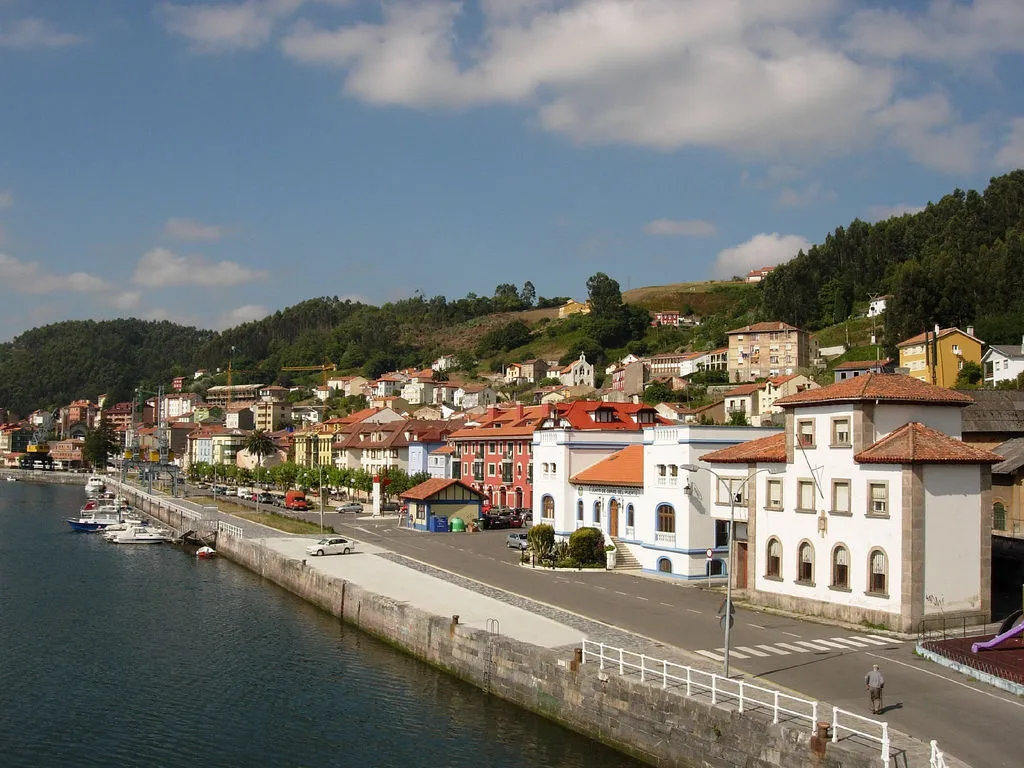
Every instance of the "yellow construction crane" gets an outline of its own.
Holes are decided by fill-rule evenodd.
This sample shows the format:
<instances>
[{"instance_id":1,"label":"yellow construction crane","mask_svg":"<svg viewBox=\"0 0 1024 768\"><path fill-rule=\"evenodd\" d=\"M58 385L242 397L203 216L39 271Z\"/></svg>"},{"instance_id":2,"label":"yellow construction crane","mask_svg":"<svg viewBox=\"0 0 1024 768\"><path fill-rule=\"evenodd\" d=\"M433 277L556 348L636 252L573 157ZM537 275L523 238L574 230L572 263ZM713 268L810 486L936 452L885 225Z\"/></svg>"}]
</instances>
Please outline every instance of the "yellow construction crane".
<instances>
[{"instance_id":1,"label":"yellow construction crane","mask_svg":"<svg viewBox=\"0 0 1024 768\"><path fill-rule=\"evenodd\" d=\"M234 373L263 373L263 371L247 369L233 369L233 361L229 361L229 364L226 370L227 378L227 402L230 406L233 398L232 382Z\"/></svg>"},{"instance_id":2,"label":"yellow construction crane","mask_svg":"<svg viewBox=\"0 0 1024 768\"><path fill-rule=\"evenodd\" d=\"M337 366L332 363L326 363L322 365L304 366L288 366L280 368L283 371L321 371L323 386L327 386L327 375L328 371L337 371Z\"/></svg>"}]
</instances>

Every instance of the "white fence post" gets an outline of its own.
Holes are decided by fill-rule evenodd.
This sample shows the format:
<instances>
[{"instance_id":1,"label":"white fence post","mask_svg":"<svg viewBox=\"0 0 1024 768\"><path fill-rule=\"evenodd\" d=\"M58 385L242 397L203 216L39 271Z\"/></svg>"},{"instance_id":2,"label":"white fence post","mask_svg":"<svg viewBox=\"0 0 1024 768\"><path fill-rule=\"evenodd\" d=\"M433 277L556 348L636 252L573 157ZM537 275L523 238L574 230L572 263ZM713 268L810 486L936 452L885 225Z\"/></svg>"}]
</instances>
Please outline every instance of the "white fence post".
<instances>
[{"instance_id":1,"label":"white fence post","mask_svg":"<svg viewBox=\"0 0 1024 768\"><path fill-rule=\"evenodd\" d=\"M888 724L884 721L882 724L882 742L881 746L882 752L882 757L884 768L889 768L890 764L890 751L889 747Z\"/></svg>"},{"instance_id":2,"label":"white fence post","mask_svg":"<svg viewBox=\"0 0 1024 768\"><path fill-rule=\"evenodd\" d=\"M624 675L623 649L619 647L619 674L620 676Z\"/></svg>"},{"instance_id":3,"label":"white fence post","mask_svg":"<svg viewBox=\"0 0 1024 768\"><path fill-rule=\"evenodd\" d=\"M692 696L692 668L688 666L686 668L686 693L687 697Z\"/></svg>"},{"instance_id":4,"label":"white fence post","mask_svg":"<svg viewBox=\"0 0 1024 768\"><path fill-rule=\"evenodd\" d=\"M718 676L714 674L712 676L712 684L711 688L712 696L712 704L717 704L717 682Z\"/></svg>"},{"instance_id":5,"label":"white fence post","mask_svg":"<svg viewBox=\"0 0 1024 768\"><path fill-rule=\"evenodd\" d=\"M599 669L604 670L605 653L604 652L604 643L599 643L600 654L599 659L600 657Z\"/></svg>"},{"instance_id":6,"label":"white fence post","mask_svg":"<svg viewBox=\"0 0 1024 768\"><path fill-rule=\"evenodd\" d=\"M662 661L663 670L662 675L662 688L665 689L667 688L667 661L663 660Z\"/></svg>"},{"instance_id":7,"label":"white fence post","mask_svg":"<svg viewBox=\"0 0 1024 768\"><path fill-rule=\"evenodd\" d=\"M812 703L812 719L811 728L813 734L816 730L818 719L818 702L816 701Z\"/></svg>"},{"instance_id":8,"label":"white fence post","mask_svg":"<svg viewBox=\"0 0 1024 768\"><path fill-rule=\"evenodd\" d=\"M838 738L838 729L839 731L838 714L839 710L838 707L833 707L833 725L832 742L837 744Z\"/></svg>"},{"instance_id":9,"label":"white fence post","mask_svg":"<svg viewBox=\"0 0 1024 768\"><path fill-rule=\"evenodd\" d=\"M739 701L738 710L741 715L744 711L744 684L742 680L739 683Z\"/></svg>"},{"instance_id":10,"label":"white fence post","mask_svg":"<svg viewBox=\"0 0 1024 768\"><path fill-rule=\"evenodd\" d=\"M775 690L774 694L773 719L773 724L778 724L779 720L779 692Z\"/></svg>"},{"instance_id":11,"label":"white fence post","mask_svg":"<svg viewBox=\"0 0 1024 768\"><path fill-rule=\"evenodd\" d=\"M645 655L641 653L641 682L645 682Z\"/></svg>"}]
</instances>

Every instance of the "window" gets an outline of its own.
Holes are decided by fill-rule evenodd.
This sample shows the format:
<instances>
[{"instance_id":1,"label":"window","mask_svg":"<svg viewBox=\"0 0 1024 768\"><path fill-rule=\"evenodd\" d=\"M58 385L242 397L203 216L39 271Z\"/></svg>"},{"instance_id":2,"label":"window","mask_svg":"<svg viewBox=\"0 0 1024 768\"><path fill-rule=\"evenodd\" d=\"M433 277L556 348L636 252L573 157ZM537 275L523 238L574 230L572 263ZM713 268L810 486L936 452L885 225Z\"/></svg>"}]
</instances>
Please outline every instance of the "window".
<instances>
[{"instance_id":1,"label":"window","mask_svg":"<svg viewBox=\"0 0 1024 768\"><path fill-rule=\"evenodd\" d=\"M814 424L813 420L801 420L797 422L797 445L804 448L810 447L814 447Z\"/></svg>"},{"instance_id":2,"label":"window","mask_svg":"<svg viewBox=\"0 0 1024 768\"><path fill-rule=\"evenodd\" d=\"M512 442L508 442L506 448L507 453L509 456L513 455L514 445Z\"/></svg>"},{"instance_id":3,"label":"window","mask_svg":"<svg viewBox=\"0 0 1024 768\"><path fill-rule=\"evenodd\" d=\"M602 502L599 500L594 502L593 509L592 523L596 524L600 524L601 520L602 506Z\"/></svg>"},{"instance_id":4,"label":"window","mask_svg":"<svg viewBox=\"0 0 1024 768\"><path fill-rule=\"evenodd\" d=\"M766 499L766 508L771 509L782 509L783 487L783 483L781 479L768 479L766 483L767 488Z\"/></svg>"},{"instance_id":5,"label":"window","mask_svg":"<svg viewBox=\"0 0 1024 768\"><path fill-rule=\"evenodd\" d=\"M850 497L850 484L849 480L834 480L832 484L832 514L851 514Z\"/></svg>"},{"instance_id":6,"label":"window","mask_svg":"<svg viewBox=\"0 0 1024 768\"><path fill-rule=\"evenodd\" d=\"M780 540L773 537L769 539L767 547L766 570L765 574L767 578L777 579L781 578L782 549Z\"/></svg>"},{"instance_id":7,"label":"window","mask_svg":"<svg viewBox=\"0 0 1024 768\"><path fill-rule=\"evenodd\" d=\"M576 520L582 522L584 518L584 503L582 500L578 500L576 510Z\"/></svg>"},{"instance_id":8,"label":"window","mask_svg":"<svg viewBox=\"0 0 1024 768\"><path fill-rule=\"evenodd\" d=\"M626 513L626 525L630 528L634 527L635 516L634 513L634 506L628 503Z\"/></svg>"},{"instance_id":9,"label":"window","mask_svg":"<svg viewBox=\"0 0 1024 768\"><path fill-rule=\"evenodd\" d=\"M487 474L492 477L495 473L495 464L493 463L488 463L487 468Z\"/></svg>"},{"instance_id":10,"label":"window","mask_svg":"<svg viewBox=\"0 0 1024 768\"><path fill-rule=\"evenodd\" d=\"M798 551L798 575L797 579L798 583L813 585L813 547L810 543L806 541L800 544Z\"/></svg>"},{"instance_id":11,"label":"window","mask_svg":"<svg viewBox=\"0 0 1024 768\"><path fill-rule=\"evenodd\" d=\"M668 504L660 504L657 509L657 531L664 533L675 533L675 515L674 508Z\"/></svg>"},{"instance_id":12,"label":"window","mask_svg":"<svg viewBox=\"0 0 1024 768\"><path fill-rule=\"evenodd\" d=\"M746 499L744 495L746 478L722 478L722 481L717 484L718 490L718 504L727 505L735 504L742 505L746 504Z\"/></svg>"},{"instance_id":13,"label":"window","mask_svg":"<svg viewBox=\"0 0 1024 768\"><path fill-rule=\"evenodd\" d=\"M832 447L850 447L851 443L850 422L850 418L836 418L832 420Z\"/></svg>"},{"instance_id":14,"label":"window","mask_svg":"<svg viewBox=\"0 0 1024 768\"><path fill-rule=\"evenodd\" d=\"M868 515L884 516L888 516L888 494L887 483L881 482L871 482L869 485L869 491L870 505L868 511Z\"/></svg>"},{"instance_id":15,"label":"window","mask_svg":"<svg viewBox=\"0 0 1024 768\"><path fill-rule=\"evenodd\" d=\"M994 530L1002 531L1006 530L1006 513L1004 503L996 501L993 505L993 509L992 526Z\"/></svg>"},{"instance_id":16,"label":"window","mask_svg":"<svg viewBox=\"0 0 1024 768\"><path fill-rule=\"evenodd\" d=\"M492 453L496 453L496 443L492 441L488 443L488 451Z\"/></svg>"},{"instance_id":17,"label":"window","mask_svg":"<svg viewBox=\"0 0 1024 768\"><path fill-rule=\"evenodd\" d=\"M844 545L838 545L833 549L832 558L832 580L831 587L839 589L849 589L849 552Z\"/></svg>"},{"instance_id":18,"label":"window","mask_svg":"<svg viewBox=\"0 0 1024 768\"><path fill-rule=\"evenodd\" d=\"M715 520L715 548L725 547L728 546L729 540L729 521L723 520Z\"/></svg>"},{"instance_id":19,"label":"window","mask_svg":"<svg viewBox=\"0 0 1024 768\"><path fill-rule=\"evenodd\" d=\"M887 557L883 551L879 549L873 549L869 555L869 581L867 590L869 594L883 595L887 595Z\"/></svg>"},{"instance_id":20,"label":"window","mask_svg":"<svg viewBox=\"0 0 1024 768\"><path fill-rule=\"evenodd\" d=\"M669 481L668 479L669 486L677 486L678 469L678 465L669 465L668 467L669 477Z\"/></svg>"},{"instance_id":21,"label":"window","mask_svg":"<svg viewBox=\"0 0 1024 768\"><path fill-rule=\"evenodd\" d=\"M545 495L542 500L542 517L550 519L554 517L554 502L553 497L549 495Z\"/></svg>"},{"instance_id":22,"label":"window","mask_svg":"<svg viewBox=\"0 0 1024 768\"><path fill-rule=\"evenodd\" d=\"M657 481L656 481L658 485L666 485L666 465L662 464L656 465Z\"/></svg>"},{"instance_id":23,"label":"window","mask_svg":"<svg viewBox=\"0 0 1024 768\"><path fill-rule=\"evenodd\" d=\"M814 511L814 500L815 482L812 480L799 480L797 484L798 497L797 502L797 510L802 511Z\"/></svg>"},{"instance_id":24,"label":"window","mask_svg":"<svg viewBox=\"0 0 1024 768\"><path fill-rule=\"evenodd\" d=\"M661 558L658 562L658 572L665 573L672 574L672 568L671 561L666 558Z\"/></svg>"}]
</instances>

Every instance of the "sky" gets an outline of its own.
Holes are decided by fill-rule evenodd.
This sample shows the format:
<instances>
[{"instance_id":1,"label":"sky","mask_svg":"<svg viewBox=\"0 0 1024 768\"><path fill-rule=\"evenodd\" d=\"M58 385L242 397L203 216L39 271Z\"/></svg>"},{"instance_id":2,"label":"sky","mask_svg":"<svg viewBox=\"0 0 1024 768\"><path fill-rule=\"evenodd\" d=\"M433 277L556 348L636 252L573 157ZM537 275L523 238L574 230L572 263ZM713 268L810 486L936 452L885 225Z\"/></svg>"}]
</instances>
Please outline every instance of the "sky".
<instances>
[{"instance_id":1,"label":"sky","mask_svg":"<svg viewBox=\"0 0 1024 768\"><path fill-rule=\"evenodd\" d=\"M68 319L142 317L221 330L320 295L379 303L415 295L490 295L498 283L533 281L539 295L585 298L587 277L601 270L629 287L725 278L786 260L855 218L872 221L917 210L956 188L983 189L990 177L1024 166L1024 2L1018 0L278 0L0 0L0 342L36 326Z\"/></svg>"}]
</instances>

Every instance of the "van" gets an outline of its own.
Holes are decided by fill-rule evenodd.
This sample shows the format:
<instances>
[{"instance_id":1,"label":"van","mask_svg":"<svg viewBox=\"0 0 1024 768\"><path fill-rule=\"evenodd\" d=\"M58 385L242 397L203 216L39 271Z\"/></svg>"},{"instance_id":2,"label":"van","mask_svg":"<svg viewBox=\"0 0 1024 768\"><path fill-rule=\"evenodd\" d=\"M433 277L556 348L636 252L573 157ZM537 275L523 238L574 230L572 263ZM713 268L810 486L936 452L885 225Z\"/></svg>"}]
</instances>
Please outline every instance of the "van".
<instances>
[{"instance_id":1,"label":"van","mask_svg":"<svg viewBox=\"0 0 1024 768\"><path fill-rule=\"evenodd\" d=\"M304 492L297 490L286 491L284 507L291 510L306 511L309 507Z\"/></svg>"}]
</instances>

